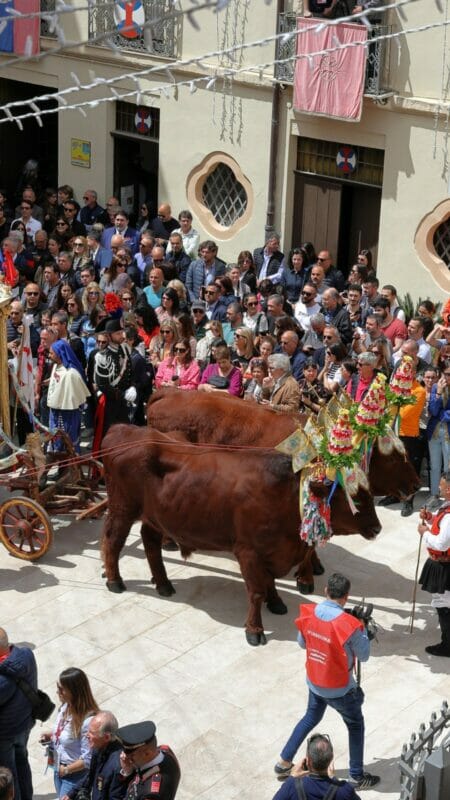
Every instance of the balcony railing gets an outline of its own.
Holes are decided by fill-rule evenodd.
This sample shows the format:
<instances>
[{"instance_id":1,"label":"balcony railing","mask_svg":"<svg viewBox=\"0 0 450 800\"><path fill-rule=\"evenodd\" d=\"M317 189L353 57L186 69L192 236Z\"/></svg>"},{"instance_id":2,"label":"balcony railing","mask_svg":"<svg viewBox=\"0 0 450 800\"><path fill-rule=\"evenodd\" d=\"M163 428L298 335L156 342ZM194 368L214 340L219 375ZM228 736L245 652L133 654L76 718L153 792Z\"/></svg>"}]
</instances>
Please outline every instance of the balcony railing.
<instances>
[{"instance_id":1,"label":"balcony railing","mask_svg":"<svg viewBox=\"0 0 450 800\"><path fill-rule=\"evenodd\" d=\"M40 35L47 37L55 38L56 34L52 28L51 22L42 17L40 24ZM40 7L41 13L43 14L47 12L50 15L55 12L55 0L41 0Z\"/></svg>"},{"instance_id":2,"label":"balcony railing","mask_svg":"<svg viewBox=\"0 0 450 800\"><path fill-rule=\"evenodd\" d=\"M364 93L373 96L379 96L389 92L388 72L389 68L389 40L376 41L368 47ZM284 83L293 83L295 67L295 61L289 61L282 64L278 64L276 68L276 79ZM296 38L293 37L284 42L279 38L277 45L277 59L286 59L294 56L296 48ZM278 33L287 33L295 31L297 26L297 16L294 12L280 14ZM369 40L392 32L392 26L373 24L369 36Z\"/></svg>"},{"instance_id":3,"label":"balcony railing","mask_svg":"<svg viewBox=\"0 0 450 800\"><path fill-rule=\"evenodd\" d=\"M178 54L178 45L181 40L181 15L174 12L174 5L172 0L142 0L142 8L145 19L145 25L141 33L134 38L121 35L119 28L119 20L120 7L132 4L117 3L113 6L105 8L105 4L99 0L99 9L93 2L89 11L89 39L94 40L102 36L98 42L92 41L100 46L108 46L108 41L114 46L122 50L153 54L167 58L176 58ZM143 23L137 16L132 18L138 25ZM148 24L153 20L154 24Z\"/></svg>"}]
</instances>

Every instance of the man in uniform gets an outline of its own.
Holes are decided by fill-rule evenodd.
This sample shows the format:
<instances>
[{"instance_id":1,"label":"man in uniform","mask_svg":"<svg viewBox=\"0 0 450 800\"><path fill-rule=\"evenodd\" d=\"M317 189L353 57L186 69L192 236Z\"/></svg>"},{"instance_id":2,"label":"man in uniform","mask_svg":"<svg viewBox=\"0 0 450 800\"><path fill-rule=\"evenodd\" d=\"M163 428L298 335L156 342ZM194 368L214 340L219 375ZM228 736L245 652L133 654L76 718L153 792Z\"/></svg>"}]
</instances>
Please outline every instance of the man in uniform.
<instances>
[{"instance_id":1,"label":"man in uniform","mask_svg":"<svg viewBox=\"0 0 450 800\"><path fill-rule=\"evenodd\" d=\"M445 503L435 515L425 509L421 509L421 521L418 526L418 530L428 550L429 556L423 568L419 581L423 590L432 593L432 606L437 610L441 632L441 643L425 647L426 652L433 656L450 657L450 494L450 477L447 473L441 480L440 490L445 499Z\"/></svg>"},{"instance_id":2,"label":"man in uniform","mask_svg":"<svg viewBox=\"0 0 450 800\"><path fill-rule=\"evenodd\" d=\"M129 347L124 342L125 335L119 319L106 319L100 322L96 329L96 333L104 333L108 336L109 342L108 346L96 352L94 367L94 383L97 388L97 395L99 399L97 408L94 450L98 449L103 438L110 426L116 423L125 423L129 422L127 403L135 400L137 395L136 390L132 385L132 366Z\"/></svg>"},{"instance_id":3,"label":"man in uniform","mask_svg":"<svg viewBox=\"0 0 450 800\"><path fill-rule=\"evenodd\" d=\"M89 769L85 777L64 796L61 800L75 800L79 791L83 792L92 800L121 800L126 796L127 782L121 771L120 753L122 749L121 743L116 739L118 724L116 717L110 711L100 711L90 720L87 736L92 751L92 756Z\"/></svg>"},{"instance_id":4,"label":"man in uniform","mask_svg":"<svg viewBox=\"0 0 450 800\"><path fill-rule=\"evenodd\" d=\"M298 749L310 731L321 721L328 705L334 708L342 717L349 731L349 749L350 753L349 782L356 789L372 788L380 781L379 777L363 771L364 737L364 720L361 709L364 699L364 694L360 686L356 685L352 670L356 659L367 661L370 654L370 642L362 622L344 610L350 589L350 580L337 572L328 579L326 590L326 600L319 604L301 604L300 617L295 621L299 630L298 643L307 650L306 661L307 682L309 689L308 707L305 715L297 724L282 751L280 761L275 765L274 772L282 779L291 773L292 761Z\"/></svg>"},{"instance_id":5,"label":"man in uniform","mask_svg":"<svg viewBox=\"0 0 450 800\"><path fill-rule=\"evenodd\" d=\"M151 721L147 721L140 723L127 725L117 730L117 737L122 745L122 752L121 757L123 774L129 777L127 796L127 800L147 800L147 798L159 798L159 800L173 800L176 795L180 777L180 767L175 755L168 745L157 745L155 724Z\"/></svg>"}]
</instances>

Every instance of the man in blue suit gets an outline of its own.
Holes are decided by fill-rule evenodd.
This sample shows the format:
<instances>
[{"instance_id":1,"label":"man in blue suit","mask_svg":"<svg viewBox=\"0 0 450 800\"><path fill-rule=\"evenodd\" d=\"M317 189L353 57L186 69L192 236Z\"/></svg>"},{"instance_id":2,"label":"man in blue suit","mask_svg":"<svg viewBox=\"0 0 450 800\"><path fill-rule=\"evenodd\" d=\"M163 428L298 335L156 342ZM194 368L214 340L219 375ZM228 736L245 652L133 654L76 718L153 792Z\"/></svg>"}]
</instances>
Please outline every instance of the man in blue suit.
<instances>
[{"instance_id":1,"label":"man in blue suit","mask_svg":"<svg viewBox=\"0 0 450 800\"><path fill-rule=\"evenodd\" d=\"M104 230L101 240L101 244L103 248L111 249L111 240L114 235L121 235L124 239L124 244L131 249L133 256L138 252L140 235L137 231L129 226L129 218L127 212L120 207L116 212L113 226Z\"/></svg>"},{"instance_id":2,"label":"man in blue suit","mask_svg":"<svg viewBox=\"0 0 450 800\"><path fill-rule=\"evenodd\" d=\"M107 270L111 263L113 255L112 250L100 246L100 240L102 235L100 231L92 230L87 234L87 241L90 252L90 255L94 265L96 275L101 276L106 268Z\"/></svg>"},{"instance_id":3,"label":"man in blue suit","mask_svg":"<svg viewBox=\"0 0 450 800\"><path fill-rule=\"evenodd\" d=\"M205 241L199 245L200 258L191 262L188 268L186 278L186 287L188 291L191 302L200 299L204 299L201 296L202 288L213 283L216 277L225 274L225 262L217 258L217 245L212 241Z\"/></svg>"}]
</instances>

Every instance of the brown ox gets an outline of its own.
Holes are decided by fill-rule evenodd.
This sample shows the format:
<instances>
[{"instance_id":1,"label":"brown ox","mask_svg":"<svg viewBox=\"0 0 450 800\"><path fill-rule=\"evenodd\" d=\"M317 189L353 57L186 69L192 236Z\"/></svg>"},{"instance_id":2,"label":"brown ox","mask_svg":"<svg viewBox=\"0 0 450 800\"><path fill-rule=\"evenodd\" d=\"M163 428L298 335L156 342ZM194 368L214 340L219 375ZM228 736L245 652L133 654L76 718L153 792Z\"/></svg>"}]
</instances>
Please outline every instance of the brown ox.
<instances>
[{"instance_id":1,"label":"brown ox","mask_svg":"<svg viewBox=\"0 0 450 800\"><path fill-rule=\"evenodd\" d=\"M267 447L274 447L306 421L306 415L278 414L262 406L227 395L167 390L160 390L151 397L147 407L148 424L163 432L178 429L192 442L205 442L219 444L232 444ZM388 456L382 455L375 443L370 461L369 474L370 487L373 495L391 494L403 498L408 497L419 488L419 480L408 458L395 450ZM322 574L324 570L314 550L311 560L300 566L298 573L299 590L304 594L314 591L313 574ZM351 530L342 530L344 534L358 532L353 526ZM335 536L339 532L333 529Z\"/></svg>"},{"instance_id":2,"label":"brown ox","mask_svg":"<svg viewBox=\"0 0 450 800\"><path fill-rule=\"evenodd\" d=\"M230 395L175 391L170 389L157 391L150 399L147 408L148 424L163 432L179 430L192 442L205 442L219 444L251 445L265 447L274 447L307 421L305 415L278 414L256 403L246 402ZM369 479L372 495L377 496L388 494L405 499L420 487L419 479L409 459L395 450L388 456L381 455L375 443L369 467Z\"/></svg>"},{"instance_id":3,"label":"brown ox","mask_svg":"<svg viewBox=\"0 0 450 800\"><path fill-rule=\"evenodd\" d=\"M163 564L161 549L162 536L174 535L184 557L196 550L230 551L237 559L247 588L249 608L245 626L247 641L254 646L266 642L261 617L261 605L264 600L273 613L286 613L287 609L275 589L275 578L284 576L312 551L299 537L299 518L298 503L299 477L293 474L290 459L269 451L230 451L225 448L197 446L150 429L145 430L117 424L111 428L103 442L105 475L109 506L104 526L102 547L108 588L117 593L125 589L118 567L119 556L133 521L142 520L141 533L151 572L159 594L169 597L174 591ZM351 513L344 493L339 487L334 494L331 505L332 526L336 533L363 530L366 536L373 537L381 530L370 494L361 489L355 499L359 510L355 516ZM313 490L324 496L330 489L319 482Z\"/></svg>"}]
</instances>

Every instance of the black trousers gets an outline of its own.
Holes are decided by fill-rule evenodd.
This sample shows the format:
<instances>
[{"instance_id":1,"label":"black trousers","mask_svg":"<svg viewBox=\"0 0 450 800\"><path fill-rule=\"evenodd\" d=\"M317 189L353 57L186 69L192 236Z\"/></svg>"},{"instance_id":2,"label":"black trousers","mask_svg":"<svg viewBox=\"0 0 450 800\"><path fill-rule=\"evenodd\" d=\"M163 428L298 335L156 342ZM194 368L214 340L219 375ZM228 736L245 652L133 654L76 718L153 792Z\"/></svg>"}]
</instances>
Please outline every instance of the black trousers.
<instances>
[{"instance_id":1,"label":"black trousers","mask_svg":"<svg viewBox=\"0 0 450 800\"><path fill-rule=\"evenodd\" d=\"M415 437L403 436L399 436L404 445L408 456L412 464L418 475L420 475L420 470L424 452L423 441L420 436Z\"/></svg>"},{"instance_id":2,"label":"black trousers","mask_svg":"<svg viewBox=\"0 0 450 800\"><path fill-rule=\"evenodd\" d=\"M438 614L441 631L442 644L446 646L450 653L450 608L437 608L437 612Z\"/></svg>"}]
</instances>

